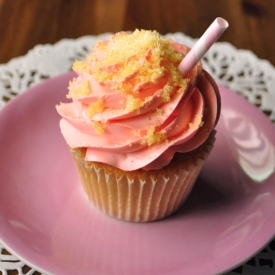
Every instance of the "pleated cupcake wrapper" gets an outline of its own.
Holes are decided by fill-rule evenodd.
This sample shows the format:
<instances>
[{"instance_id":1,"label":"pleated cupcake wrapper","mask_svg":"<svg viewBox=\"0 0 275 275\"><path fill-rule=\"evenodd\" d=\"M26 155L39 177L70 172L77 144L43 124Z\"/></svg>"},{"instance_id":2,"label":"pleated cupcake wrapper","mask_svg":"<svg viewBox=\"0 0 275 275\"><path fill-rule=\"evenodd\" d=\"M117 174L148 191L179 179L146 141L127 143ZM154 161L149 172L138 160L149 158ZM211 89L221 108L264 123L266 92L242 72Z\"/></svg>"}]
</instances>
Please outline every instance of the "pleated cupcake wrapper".
<instances>
[{"instance_id":1,"label":"pleated cupcake wrapper","mask_svg":"<svg viewBox=\"0 0 275 275\"><path fill-rule=\"evenodd\" d=\"M99 209L110 216L123 220L135 222L146 222L160 219L168 216L180 208L189 195L196 180L200 172L205 159L212 149L214 142L214 137L207 145L204 155L188 166L188 168L180 169L176 172L170 172L164 176L161 173L156 176L146 176L146 178L141 178L137 175L133 177L128 177L125 175L117 176L115 172L110 173L103 167L99 167L96 163L85 161L79 150L70 149L79 173L83 187L90 201Z\"/></svg>"}]
</instances>

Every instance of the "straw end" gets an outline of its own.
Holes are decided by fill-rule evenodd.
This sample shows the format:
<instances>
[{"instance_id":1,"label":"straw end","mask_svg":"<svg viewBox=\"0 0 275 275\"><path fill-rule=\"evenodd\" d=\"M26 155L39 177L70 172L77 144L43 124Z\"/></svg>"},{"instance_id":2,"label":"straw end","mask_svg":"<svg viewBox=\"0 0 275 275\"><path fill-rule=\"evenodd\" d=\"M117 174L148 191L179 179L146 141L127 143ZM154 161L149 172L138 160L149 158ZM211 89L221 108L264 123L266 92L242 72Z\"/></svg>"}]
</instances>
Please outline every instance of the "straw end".
<instances>
[{"instance_id":1,"label":"straw end","mask_svg":"<svg viewBox=\"0 0 275 275\"><path fill-rule=\"evenodd\" d=\"M228 21L221 17L217 17L216 20L217 23L222 30L226 30L229 26L229 25Z\"/></svg>"},{"instance_id":2,"label":"straw end","mask_svg":"<svg viewBox=\"0 0 275 275\"><path fill-rule=\"evenodd\" d=\"M228 27L229 25L227 21L221 17L217 17L205 32L203 35L184 58L181 62L179 66L179 70L181 74L184 78L188 73L197 63L204 55L210 48L219 38Z\"/></svg>"}]
</instances>

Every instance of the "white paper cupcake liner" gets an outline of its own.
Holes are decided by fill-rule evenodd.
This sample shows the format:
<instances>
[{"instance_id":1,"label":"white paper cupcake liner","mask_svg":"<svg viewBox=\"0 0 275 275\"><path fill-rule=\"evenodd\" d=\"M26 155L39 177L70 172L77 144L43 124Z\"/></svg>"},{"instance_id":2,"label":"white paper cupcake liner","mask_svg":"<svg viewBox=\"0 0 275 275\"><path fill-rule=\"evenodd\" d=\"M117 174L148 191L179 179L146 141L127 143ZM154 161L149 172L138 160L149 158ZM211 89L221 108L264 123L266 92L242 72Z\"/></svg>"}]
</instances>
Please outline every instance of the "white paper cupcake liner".
<instances>
[{"instance_id":1,"label":"white paper cupcake liner","mask_svg":"<svg viewBox=\"0 0 275 275\"><path fill-rule=\"evenodd\" d=\"M122 220L136 222L146 222L161 219L170 215L180 208L189 195L205 161L213 146L215 139L213 134L203 146L203 150L200 150L200 154L188 164L184 163L183 168L178 164L179 168L166 170L164 174L162 169L158 170L157 173L149 173L144 178L144 172L141 177L138 172L136 175L124 173L120 170L116 168L111 169L104 164L100 163L85 161L83 152L78 149L70 149L75 162L85 191L89 199L98 209L111 216Z\"/></svg>"}]
</instances>

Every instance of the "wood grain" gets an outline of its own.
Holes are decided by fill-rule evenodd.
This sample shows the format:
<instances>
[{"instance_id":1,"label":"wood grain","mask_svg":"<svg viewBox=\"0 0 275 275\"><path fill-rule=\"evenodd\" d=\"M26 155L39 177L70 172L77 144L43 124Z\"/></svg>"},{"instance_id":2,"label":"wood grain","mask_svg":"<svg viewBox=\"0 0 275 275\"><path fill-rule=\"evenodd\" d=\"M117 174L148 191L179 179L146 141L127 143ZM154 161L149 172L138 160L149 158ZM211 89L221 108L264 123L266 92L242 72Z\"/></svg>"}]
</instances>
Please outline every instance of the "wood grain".
<instances>
[{"instance_id":1,"label":"wood grain","mask_svg":"<svg viewBox=\"0 0 275 275\"><path fill-rule=\"evenodd\" d=\"M163 34L177 32L183 32L192 37L200 37L203 32L216 17L221 16L229 21L230 27L219 40L229 42L239 49L247 49L252 51L260 58L269 60L275 66L275 54L274 49L275 39L274 35L275 17L275 0L225 0L221 1L213 0L202 1L198 0L92 0L0 0L0 63L5 63L14 57L24 55L37 44L55 43L63 38L75 38L87 35L95 35L106 32L115 32L123 30L146 29L154 29Z\"/></svg>"}]
</instances>

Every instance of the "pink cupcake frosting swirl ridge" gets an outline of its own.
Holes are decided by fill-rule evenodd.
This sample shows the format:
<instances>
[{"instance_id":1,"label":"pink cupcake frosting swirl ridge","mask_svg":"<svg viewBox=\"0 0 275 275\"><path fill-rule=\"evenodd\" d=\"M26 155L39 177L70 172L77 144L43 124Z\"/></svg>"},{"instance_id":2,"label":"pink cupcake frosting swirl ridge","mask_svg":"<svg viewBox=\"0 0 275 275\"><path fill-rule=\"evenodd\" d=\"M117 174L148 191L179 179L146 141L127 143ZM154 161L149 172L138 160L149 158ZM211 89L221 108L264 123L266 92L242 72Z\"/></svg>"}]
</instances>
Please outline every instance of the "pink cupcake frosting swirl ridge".
<instances>
[{"instance_id":1,"label":"pink cupcake frosting swirl ridge","mask_svg":"<svg viewBox=\"0 0 275 275\"><path fill-rule=\"evenodd\" d=\"M129 68L124 68L125 60L119 58L102 65L101 61L107 58L104 50L111 47L117 43L116 39L122 39L129 34L120 33L118 38L114 35L107 41L101 42L95 47L92 55L87 57L87 61L77 63L74 69L78 75L71 81L69 88L69 96L73 102L59 104L56 109L62 117L60 124L61 131L68 145L72 148L86 147L86 160L106 163L126 171L141 169L148 170L161 168L169 163L176 152L184 153L195 149L205 141L216 125L220 115L220 100L218 88L211 76L202 69L201 62L196 66L185 79L181 79L175 72L180 61L188 52L189 48L173 41L165 41L165 47L174 52L176 57L172 56L172 61L160 58L159 70L151 70L151 66L158 52L154 52L154 47L150 47L154 41L141 52L131 51L128 58ZM98 70L104 77L97 75ZM137 35L144 35L139 31ZM99 69L95 66L100 64ZM173 71L170 64L174 66ZM163 69L166 65L169 68Z\"/></svg>"}]
</instances>

